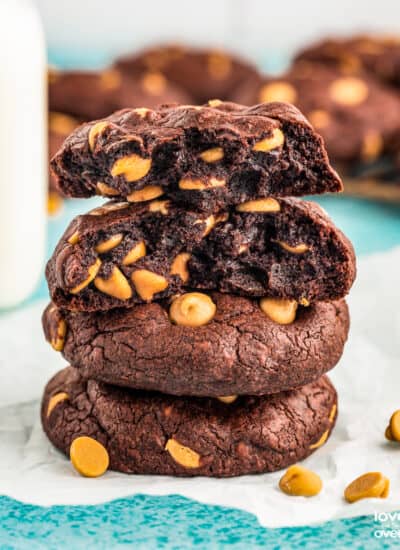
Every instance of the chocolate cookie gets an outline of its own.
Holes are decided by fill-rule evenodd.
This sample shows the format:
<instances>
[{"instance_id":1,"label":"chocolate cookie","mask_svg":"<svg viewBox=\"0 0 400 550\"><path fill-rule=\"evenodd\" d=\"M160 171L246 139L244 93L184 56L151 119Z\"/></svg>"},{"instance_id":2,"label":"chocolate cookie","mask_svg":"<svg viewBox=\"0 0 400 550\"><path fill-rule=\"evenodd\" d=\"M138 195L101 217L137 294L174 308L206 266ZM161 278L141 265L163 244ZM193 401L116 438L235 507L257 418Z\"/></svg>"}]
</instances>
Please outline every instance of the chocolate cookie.
<instances>
[{"instance_id":1,"label":"chocolate cookie","mask_svg":"<svg viewBox=\"0 0 400 550\"><path fill-rule=\"evenodd\" d=\"M85 382L74 368L68 367L54 376L46 387L42 404L42 421L45 432L56 447L68 456L72 441L80 436L88 436L100 442L108 452L111 469L132 474L157 474L183 476L202 475L216 477L225 477L275 471L305 458L326 441L335 423L337 411L337 396L334 388L326 376L300 389L267 397L240 397L230 405L214 399L186 398L119 389L90 380Z\"/></svg>"},{"instance_id":2,"label":"chocolate cookie","mask_svg":"<svg viewBox=\"0 0 400 550\"><path fill-rule=\"evenodd\" d=\"M211 99L218 98L222 100L230 100L236 88L244 81L257 77L259 73L254 65L236 56L220 50L187 48L181 45L163 45L145 50L133 55L129 55L118 60L115 67L130 75L137 75L149 71L157 71L165 75L168 80L175 83L187 91L196 103L203 103Z\"/></svg>"},{"instance_id":3,"label":"chocolate cookie","mask_svg":"<svg viewBox=\"0 0 400 550\"><path fill-rule=\"evenodd\" d=\"M156 200L141 204L111 203L74 219L64 234L47 266L46 275L52 299L58 306L71 310L92 311L105 310L163 299L189 288L199 288L256 297L266 296L295 300L302 303L341 298L347 294L355 277L355 258L351 244L317 204L296 199L268 199L260 202L244 203L232 211L209 216L203 213L182 209L166 201Z\"/></svg>"},{"instance_id":4,"label":"chocolate cookie","mask_svg":"<svg viewBox=\"0 0 400 550\"><path fill-rule=\"evenodd\" d=\"M371 162L386 151L400 130L400 101L399 96L366 75L348 76L336 69L313 63L302 61L295 65L285 74L277 78L267 78L256 84L245 85L238 93L238 100L249 105L265 101L288 101L295 104L305 115L318 132L323 136L331 160L336 163L347 163L355 161Z\"/></svg>"},{"instance_id":5,"label":"chocolate cookie","mask_svg":"<svg viewBox=\"0 0 400 550\"><path fill-rule=\"evenodd\" d=\"M50 110L61 112L80 118L86 121L104 117L119 109L126 107L154 108L163 103L188 103L192 100L187 93L168 81L162 74L147 72L136 78L128 77L116 69L110 69L100 72L69 71L65 72L50 72L49 79L49 98Z\"/></svg>"},{"instance_id":6,"label":"chocolate cookie","mask_svg":"<svg viewBox=\"0 0 400 550\"><path fill-rule=\"evenodd\" d=\"M270 196L290 196L341 191L342 184L337 174L330 166L322 140L296 108L282 103L263 104L248 108L232 103L213 102L205 106L164 106L156 110L131 109L118 112L104 120L83 125L69 137L51 163L57 177L60 190L67 196L84 197L99 194L137 201L136 192L148 186L158 185L166 195L181 204L210 212L249 200Z\"/></svg>"},{"instance_id":7,"label":"chocolate cookie","mask_svg":"<svg viewBox=\"0 0 400 550\"><path fill-rule=\"evenodd\" d=\"M384 82L398 87L400 83L400 37L396 36L362 35L357 35L352 37L342 38L332 38L324 39L306 48L296 56L297 60L315 61L334 66L347 74L367 71Z\"/></svg>"},{"instance_id":8,"label":"chocolate cookie","mask_svg":"<svg viewBox=\"0 0 400 550\"><path fill-rule=\"evenodd\" d=\"M210 297L215 305L215 315L206 325L194 326L179 324L185 321L201 322L202 308L207 307L207 295L196 293L183 295L189 298L192 310L184 318L175 314L174 305L155 303L101 313L85 313L62 311L50 303L43 315L43 325L46 338L83 376L119 386L158 391L175 395L221 396L232 395L265 395L296 388L315 380L335 366L340 359L349 329L349 315L345 301L319 302L309 307L295 306L292 312L285 303L285 311L279 310L280 304L271 303L272 309L262 309L257 301L230 295L212 293ZM275 316L277 312L287 316L285 325L271 319L284 320Z\"/></svg>"},{"instance_id":9,"label":"chocolate cookie","mask_svg":"<svg viewBox=\"0 0 400 550\"><path fill-rule=\"evenodd\" d=\"M48 122L48 138L49 160L54 156L70 133L79 126L80 122L79 120L63 113L55 112L50 112ZM54 190L56 189L55 175L50 170L49 179L50 188Z\"/></svg>"}]
</instances>

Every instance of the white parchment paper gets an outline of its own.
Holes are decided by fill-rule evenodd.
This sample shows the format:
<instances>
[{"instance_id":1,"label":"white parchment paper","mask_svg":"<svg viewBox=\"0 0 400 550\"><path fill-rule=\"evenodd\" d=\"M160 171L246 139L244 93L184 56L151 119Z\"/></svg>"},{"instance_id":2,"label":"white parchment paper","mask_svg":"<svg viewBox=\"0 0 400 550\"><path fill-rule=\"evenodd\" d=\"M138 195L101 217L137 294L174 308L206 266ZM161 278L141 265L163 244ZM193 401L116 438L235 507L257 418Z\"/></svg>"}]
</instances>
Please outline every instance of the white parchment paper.
<instances>
[{"instance_id":1,"label":"white parchment paper","mask_svg":"<svg viewBox=\"0 0 400 550\"><path fill-rule=\"evenodd\" d=\"M331 375L339 393L339 419L335 430L328 443L305 461L304 465L319 473L323 480L324 488L320 495L310 499L289 497L279 491L277 484L282 472L223 480L199 478L181 479L153 476L128 476L111 472L98 479L84 479L74 471L65 457L53 449L42 433L38 415L38 402L47 379L64 365L63 359L44 342L40 322L43 303L0 317L0 493L27 502L45 505L97 503L136 493L159 495L177 493L207 503L238 507L255 514L263 525L272 527L310 524L327 520L384 511L400 510L400 446L386 442L383 434L392 410L400 408L400 286L399 282L400 248L387 253L366 257L359 261L359 275L349 299L352 318L351 334L343 358ZM363 472L380 470L392 480L389 499L369 499L350 505L342 499L344 487Z\"/></svg>"}]
</instances>

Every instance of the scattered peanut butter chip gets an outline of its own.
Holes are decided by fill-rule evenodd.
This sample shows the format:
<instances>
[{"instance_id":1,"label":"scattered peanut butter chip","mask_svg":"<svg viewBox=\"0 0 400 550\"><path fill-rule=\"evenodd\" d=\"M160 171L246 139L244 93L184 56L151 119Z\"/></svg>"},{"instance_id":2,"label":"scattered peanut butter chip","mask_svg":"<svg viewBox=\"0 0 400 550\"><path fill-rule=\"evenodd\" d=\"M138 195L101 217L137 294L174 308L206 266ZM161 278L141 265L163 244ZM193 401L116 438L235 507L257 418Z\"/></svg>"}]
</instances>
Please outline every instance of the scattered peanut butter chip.
<instances>
[{"instance_id":1,"label":"scattered peanut butter chip","mask_svg":"<svg viewBox=\"0 0 400 550\"><path fill-rule=\"evenodd\" d=\"M57 193L53 191L49 191L47 199L47 211L50 216L54 216L59 213L61 209L63 204L63 200L61 196Z\"/></svg>"},{"instance_id":2,"label":"scattered peanut butter chip","mask_svg":"<svg viewBox=\"0 0 400 550\"><path fill-rule=\"evenodd\" d=\"M130 206L131 205L127 202L120 202L116 203L111 203L103 205L104 206L97 207L89 211L87 215L97 216L101 216L113 211L124 209Z\"/></svg>"},{"instance_id":3,"label":"scattered peanut butter chip","mask_svg":"<svg viewBox=\"0 0 400 550\"><path fill-rule=\"evenodd\" d=\"M318 495L322 488L322 480L316 473L299 465L294 465L289 468L279 481L279 488L286 494L292 496L300 496L309 497Z\"/></svg>"},{"instance_id":4,"label":"scattered peanut butter chip","mask_svg":"<svg viewBox=\"0 0 400 550\"><path fill-rule=\"evenodd\" d=\"M123 265L125 266L130 265L134 263L146 255L146 246L144 241L140 241L140 242L133 246L133 247L126 255L123 259L122 264Z\"/></svg>"},{"instance_id":5,"label":"scattered peanut butter chip","mask_svg":"<svg viewBox=\"0 0 400 550\"><path fill-rule=\"evenodd\" d=\"M189 279L189 272L187 266L187 264L190 258L190 254L185 252L177 255L173 261L171 266L170 273L172 275L178 275L185 284Z\"/></svg>"},{"instance_id":6,"label":"scattered peanut butter chip","mask_svg":"<svg viewBox=\"0 0 400 550\"><path fill-rule=\"evenodd\" d=\"M393 437L396 441L400 441L400 410L396 410L392 415L390 419L389 427Z\"/></svg>"},{"instance_id":7,"label":"scattered peanut butter chip","mask_svg":"<svg viewBox=\"0 0 400 550\"><path fill-rule=\"evenodd\" d=\"M78 293L89 285L95 278L101 266L101 261L98 257L94 263L88 269L88 275L86 279L69 291L73 294L77 294Z\"/></svg>"},{"instance_id":8,"label":"scattered peanut butter chip","mask_svg":"<svg viewBox=\"0 0 400 550\"><path fill-rule=\"evenodd\" d=\"M134 203L148 201L159 197L164 194L164 192L161 186L154 185L150 185L138 190L134 191L127 196L127 200Z\"/></svg>"},{"instance_id":9,"label":"scattered peanut butter chip","mask_svg":"<svg viewBox=\"0 0 400 550\"><path fill-rule=\"evenodd\" d=\"M263 312L273 321L279 324L284 325L290 324L294 322L296 315L298 305L295 300L290 300L270 298L265 297L260 300L260 307Z\"/></svg>"},{"instance_id":10,"label":"scattered peanut butter chip","mask_svg":"<svg viewBox=\"0 0 400 550\"><path fill-rule=\"evenodd\" d=\"M310 301L306 298L304 297L299 300L299 304L303 306L304 307L309 307L310 305Z\"/></svg>"},{"instance_id":11,"label":"scattered peanut butter chip","mask_svg":"<svg viewBox=\"0 0 400 550\"><path fill-rule=\"evenodd\" d=\"M91 127L89 132L88 135L88 140L90 151L92 151L93 152L97 138L102 131L108 126L108 122L106 121L100 121L95 124Z\"/></svg>"},{"instance_id":12,"label":"scattered peanut butter chip","mask_svg":"<svg viewBox=\"0 0 400 550\"><path fill-rule=\"evenodd\" d=\"M147 108L136 108L132 110L142 118L145 118L146 116L151 110Z\"/></svg>"},{"instance_id":13,"label":"scattered peanut butter chip","mask_svg":"<svg viewBox=\"0 0 400 550\"><path fill-rule=\"evenodd\" d=\"M63 392L59 392L51 397L49 400L47 408L47 417L49 417L52 412L59 403L61 402L69 399L69 395L67 393Z\"/></svg>"},{"instance_id":14,"label":"scattered peanut butter chip","mask_svg":"<svg viewBox=\"0 0 400 550\"><path fill-rule=\"evenodd\" d=\"M205 218L201 219L195 221L194 224L196 225L201 224L205 224L205 228L203 232L203 237L207 236L211 231L217 224L225 221L229 218L229 214L227 213L223 213L221 214L215 215L211 215L204 219Z\"/></svg>"},{"instance_id":15,"label":"scattered peanut butter chip","mask_svg":"<svg viewBox=\"0 0 400 550\"><path fill-rule=\"evenodd\" d=\"M97 187L98 194L105 196L114 196L119 195L119 192L106 184L102 182L97 182L96 188Z\"/></svg>"},{"instance_id":16,"label":"scattered peanut butter chip","mask_svg":"<svg viewBox=\"0 0 400 550\"><path fill-rule=\"evenodd\" d=\"M387 426L386 430L385 431L385 438L390 441L396 441L392 434L390 426Z\"/></svg>"},{"instance_id":17,"label":"scattered peanut butter chip","mask_svg":"<svg viewBox=\"0 0 400 550\"><path fill-rule=\"evenodd\" d=\"M105 279L97 276L94 280L94 284L97 289L104 293L120 300L127 300L131 298L132 294L132 290L126 278L123 274L118 268L119 267L114 266L111 274L109 278Z\"/></svg>"},{"instance_id":18,"label":"scattered peanut butter chip","mask_svg":"<svg viewBox=\"0 0 400 550\"><path fill-rule=\"evenodd\" d=\"M112 235L110 238L98 244L95 248L96 252L100 254L105 253L111 250L116 247L121 243L123 238L123 234L119 233L119 234Z\"/></svg>"},{"instance_id":19,"label":"scattered peanut butter chip","mask_svg":"<svg viewBox=\"0 0 400 550\"><path fill-rule=\"evenodd\" d=\"M222 147L214 147L216 148L211 148L206 150L202 152L199 156L203 161L208 163L212 163L216 162L220 160L224 157L224 151Z\"/></svg>"},{"instance_id":20,"label":"scattered peanut butter chip","mask_svg":"<svg viewBox=\"0 0 400 550\"><path fill-rule=\"evenodd\" d=\"M350 504L364 498L388 498L390 483L388 479L379 472L369 472L359 477L347 486L344 492L344 497Z\"/></svg>"},{"instance_id":21,"label":"scattered peanut butter chip","mask_svg":"<svg viewBox=\"0 0 400 550\"><path fill-rule=\"evenodd\" d=\"M208 189L222 187L226 185L226 180L218 178L212 177L205 181L198 179L194 179L184 178L179 181L179 188L183 190L206 190Z\"/></svg>"},{"instance_id":22,"label":"scattered peanut butter chip","mask_svg":"<svg viewBox=\"0 0 400 550\"><path fill-rule=\"evenodd\" d=\"M272 198L265 198L261 199L251 200L238 205L235 209L239 212L253 212L260 213L267 212L265 213L272 212L280 212L280 204L276 199Z\"/></svg>"},{"instance_id":23,"label":"scattered peanut butter chip","mask_svg":"<svg viewBox=\"0 0 400 550\"><path fill-rule=\"evenodd\" d=\"M163 201L159 200L154 200L149 203L149 211L152 212L159 212L164 215L168 215L168 210L170 205L170 201L166 200Z\"/></svg>"},{"instance_id":24,"label":"scattered peanut butter chip","mask_svg":"<svg viewBox=\"0 0 400 550\"><path fill-rule=\"evenodd\" d=\"M145 269L140 269L133 272L131 276L132 281L135 286L137 292L141 299L145 301L151 301L154 295L165 290L168 286L168 282L164 277L160 275Z\"/></svg>"},{"instance_id":25,"label":"scattered peanut butter chip","mask_svg":"<svg viewBox=\"0 0 400 550\"><path fill-rule=\"evenodd\" d=\"M268 152L282 146L284 144L285 138L283 132L278 128L274 128L271 136L265 138L255 143L252 149L257 152Z\"/></svg>"},{"instance_id":26,"label":"scattered peanut butter chip","mask_svg":"<svg viewBox=\"0 0 400 550\"><path fill-rule=\"evenodd\" d=\"M329 416L329 422L332 423L336 416L337 408L336 402L332 407Z\"/></svg>"},{"instance_id":27,"label":"scattered peanut butter chip","mask_svg":"<svg viewBox=\"0 0 400 550\"><path fill-rule=\"evenodd\" d=\"M226 404L230 404L234 402L237 398L239 396L235 395L232 395L228 396L221 396L217 397L218 400Z\"/></svg>"},{"instance_id":28,"label":"scattered peanut butter chip","mask_svg":"<svg viewBox=\"0 0 400 550\"><path fill-rule=\"evenodd\" d=\"M89 477L98 477L102 475L107 471L109 464L109 456L105 447L93 438L85 436L80 436L73 440L70 449L70 458L73 466L82 476Z\"/></svg>"},{"instance_id":29,"label":"scattered peanut butter chip","mask_svg":"<svg viewBox=\"0 0 400 550\"><path fill-rule=\"evenodd\" d=\"M56 332L52 337L50 342L52 347L56 351L62 351L64 347L66 333L67 331L67 325L64 319L59 319L57 323Z\"/></svg>"},{"instance_id":30,"label":"scattered peanut butter chip","mask_svg":"<svg viewBox=\"0 0 400 550\"><path fill-rule=\"evenodd\" d=\"M300 243L294 246L289 245L289 244L283 241L276 241L283 249L291 253L296 254L302 254L308 251L309 247L305 244L304 243Z\"/></svg>"},{"instance_id":31,"label":"scattered peanut butter chip","mask_svg":"<svg viewBox=\"0 0 400 550\"><path fill-rule=\"evenodd\" d=\"M212 99L208 101L208 105L213 108L215 108L219 107L222 103L223 102L219 99Z\"/></svg>"},{"instance_id":32,"label":"scattered peanut butter chip","mask_svg":"<svg viewBox=\"0 0 400 550\"><path fill-rule=\"evenodd\" d=\"M259 93L259 98L260 102L265 103L277 101L291 103L295 103L297 98L297 94L296 90L292 85L287 82L283 81L277 81L264 85L261 89Z\"/></svg>"},{"instance_id":33,"label":"scattered peanut butter chip","mask_svg":"<svg viewBox=\"0 0 400 550\"><path fill-rule=\"evenodd\" d=\"M122 175L127 182L131 182L139 180L146 176L150 171L152 162L150 158L143 158L136 154L131 154L131 155L123 157L115 161L112 167L111 171L111 175L114 177Z\"/></svg>"},{"instance_id":34,"label":"scattered peanut butter chip","mask_svg":"<svg viewBox=\"0 0 400 550\"><path fill-rule=\"evenodd\" d=\"M78 231L75 231L68 239L68 243L72 245L76 245L79 241L79 238L80 236Z\"/></svg>"},{"instance_id":35,"label":"scattered peanut butter chip","mask_svg":"<svg viewBox=\"0 0 400 550\"><path fill-rule=\"evenodd\" d=\"M182 295L174 299L170 307L169 313L170 319L174 324L191 327L199 327L207 324L214 318L216 311L216 305L208 295L197 292L190 292Z\"/></svg>"},{"instance_id":36,"label":"scattered peanut butter chip","mask_svg":"<svg viewBox=\"0 0 400 550\"><path fill-rule=\"evenodd\" d=\"M310 449L316 449L320 447L327 441L329 434L329 430L326 430L317 442L309 446Z\"/></svg>"},{"instance_id":37,"label":"scattered peanut butter chip","mask_svg":"<svg viewBox=\"0 0 400 550\"><path fill-rule=\"evenodd\" d=\"M198 468L200 465L200 455L195 451L184 445L180 443L176 440L171 437L167 442L165 446L165 450L169 452L174 461L185 468Z\"/></svg>"},{"instance_id":38,"label":"scattered peanut butter chip","mask_svg":"<svg viewBox=\"0 0 400 550\"><path fill-rule=\"evenodd\" d=\"M332 99L338 103L347 106L355 106L360 104L367 99L369 92L367 84L362 79L350 76L337 79L330 84L329 92Z\"/></svg>"}]
</instances>

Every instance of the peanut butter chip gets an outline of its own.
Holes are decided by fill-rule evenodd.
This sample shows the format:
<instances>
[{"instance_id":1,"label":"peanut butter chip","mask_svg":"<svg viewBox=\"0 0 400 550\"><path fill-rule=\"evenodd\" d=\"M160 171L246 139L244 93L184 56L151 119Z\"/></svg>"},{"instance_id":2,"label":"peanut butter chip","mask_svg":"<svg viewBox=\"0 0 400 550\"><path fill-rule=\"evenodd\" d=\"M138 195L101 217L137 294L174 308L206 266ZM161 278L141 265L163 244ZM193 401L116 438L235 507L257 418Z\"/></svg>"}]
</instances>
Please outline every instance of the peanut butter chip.
<instances>
[{"instance_id":1,"label":"peanut butter chip","mask_svg":"<svg viewBox=\"0 0 400 550\"><path fill-rule=\"evenodd\" d=\"M282 248L288 252L295 254L302 254L308 251L310 249L307 245L303 243L299 243L298 245L292 246L287 243L283 241L276 241Z\"/></svg>"},{"instance_id":2,"label":"peanut butter chip","mask_svg":"<svg viewBox=\"0 0 400 550\"><path fill-rule=\"evenodd\" d=\"M86 279L69 291L73 294L77 294L78 293L89 285L95 278L101 266L101 261L98 257L93 265L88 268L88 275Z\"/></svg>"},{"instance_id":3,"label":"peanut butter chip","mask_svg":"<svg viewBox=\"0 0 400 550\"><path fill-rule=\"evenodd\" d=\"M165 446L165 450L169 452L174 461L180 465L185 468L198 468L200 465L200 455L196 452L189 448L183 445L174 439L170 438L167 442Z\"/></svg>"},{"instance_id":4,"label":"peanut butter chip","mask_svg":"<svg viewBox=\"0 0 400 550\"><path fill-rule=\"evenodd\" d=\"M119 195L119 192L106 184L102 182L98 182L96 186L97 188L98 194L106 196L114 196Z\"/></svg>"},{"instance_id":5,"label":"peanut butter chip","mask_svg":"<svg viewBox=\"0 0 400 550\"><path fill-rule=\"evenodd\" d=\"M119 233L112 236L108 239L98 244L95 249L97 253L101 254L109 251L116 247L121 243L123 238L123 234Z\"/></svg>"},{"instance_id":6,"label":"peanut butter chip","mask_svg":"<svg viewBox=\"0 0 400 550\"><path fill-rule=\"evenodd\" d=\"M224 157L224 151L222 147L215 147L204 151L199 155L202 160L208 163L212 163L216 162L220 160Z\"/></svg>"},{"instance_id":7,"label":"peanut butter chip","mask_svg":"<svg viewBox=\"0 0 400 550\"><path fill-rule=\"evenodd\" d=\"M264 85L259 92L259 98L260 102L264 103L277 101L291 103L295 103L297 97L297 93L294 87L290 84L286 82L282 81L277 81Z\"/></svg>"},{"instance_id":8,"label":"peanut butter chip","mask_svg":"<svg viewBox=\"0 0 400 550\"><path fill-rule=\"evenodd\" d=\"M50 341L51 345L55 351L62 351L64 347L66 333L67 331L67 325L64 319L60 319L58 322L56 332L53 336Z\"/></svg>"},{"instance_id":9,"label":"peanut butter chip","mask_svg":"<svg viewBox=\"0 0 400 550\"><path fill-rule=\"evenodd\" d=\"M387 426L386 430L385 431L385 438L390 441L396 441L391 431L390 426Z\"/></svg>"},{"instance_id":10,"label":"peanut butter chip","mask_svg":"<svg viewBox=\"0 0 400 550\"><path fill-rule=\"evenodd\" d=\"M172 263L170 273L172 275L178 275L185 284L189 279L189 272L187 266L187 264L190 258L190 253L181 253L177 255Z\"/></svg>"},{"instance_id":11,"label":"peanut butter chip","mask_svg":"<svg viewBox=\"0 0 400 550\"><path fill-rule=\"evenodd\" d=\"M285 325L293 323L296 317L296 313L298 305L295 300L291 300L268 298L262 298L260 301L260 307L263 312L273 321L281 325Z\"/></svg>"},{"instance_id":12,"label":"peanut butter chip","mask_svg":"<svg viewBox=\"0 0 400 550\"><path fill-rule=\"evenodd\" d=\"M326 430L317 442L309 446L310 449L316 449L320 447L327 441L329 434L329 430Z\"/></svg>"},{"instance_id":13,"label":"peanut butter chip","mask_svg":"<svg viewBox=\"0 0 400 550\"><path fill-rule=\"evenodd\" d=\"M338 103L347 106L355 106L362 103L367 99L369 91L366 83L362 80L358 78L348 76L350 77L345 77L335 80L330 86L329 92L332 99Z\"/></svg>"},{"instance_id":14,"label":"peanut butter chip","mask_svg":"<svg viewBox=\"0 0 400 550\"><path fill-rule=\"evenodd\" d=\"M79 241L79 233L80 232L76 231L68 238L68 243L72 245L76 245Z\"/></svg>"},{"instance_id":15,"label":"peanut butter chip","mask_svg":"<svg viewBox=\"0 0 400 550\"><path fill-rule=\"evenodd\" d=\"M228 396L221 396L217 397L218 400L226 404L230 404L234 402L237 398L239 396L235 395L232 395Z\"/></svg>"},{"instance_id":16,"label":"peanut butter chip","mask_svg":"<svg viewBox=\"0 0 400 550\"><path fill-rule=\"evenodd\" d=\"M131 276L132 281L135 286L137 292L141 299L145 301L151 301L154 295L165 290L168 286L168 281L164 277L160 275L145 269L141 269L133 272Z\"/></svg>"},{"instance_id":17,"label":"peanut butter chip","mask_svg":"<svg viewBox=\"0 0 400 550\"><path fill-rule=\"evenodd\" d=\"M142 81L142 86L146 92L153 96L161 95L164 91L166 87L166 79L161 73L157 72L151 72L153 73L148 73L143 76Z\"/></svg>"},{"instance_id":18,"label":"peanut butter chip","mask_svg":"<svg viewBox=\"0 0 400 550\"><path fill-rule=\"evenodd\" d=\"M164 215L168 215L168 210L170 203L171 202L167 200L163 201L153 200L155 201L150 202L149 207L149 211L152 212L159 212Z\"/></svg>"},{"instance_id":19,"label":"peanut butter chip","mask_svg":"<svg viewBox=\"0 0 400 550\"><path fill-rule=\"evenodd\" d=\"M364 498L387 498L390 486L390 481L379 472L369 472L359 477L347 486L344 493L344 497L350 504Z\"/></svg>"},{"instance_id":20,"label":"peanut butter chip","mask_svg":"<svg viewBox=\"0 0 400 550\"><path fill-rule=\"evenodd\" d=\"M111 175L114 177L122 175L127 182L131 182L139 180L146 176L149 172L151 167L152 162L150 158L143 158L136 154L131 154L131 155L123 157L115 161L111 170Z\"/></svg>"},{"instance_id":21,"label":"peanut butter chip","mask_svg":"<svg viewBox=\"0 0 400 550\"><path fill-rule=\"evenodd\" d=\"M146 246L144 242L145 241L141 241L138 243L127 253L122 262L122 265L126 266L134 263L138 260L146 255Z\"/></svg>"},{"instance_id":22,"label":"peanut butter chip","mask_svg":"<svg viewBox=\"0 0 400 550\"><path fill-rule=\"evenodd\" d=\"M131 298L132 294L132 290L127 280L121 271L114 265L111 275L108 279L104 279L97 276L94 281L96 288L102 292L120 300L127 300Z\"/></svg>"},{"instance_id":23,"label":"peanut butter chip","mask_svg":"<svg viewBox=\"0 0 400 550\"><path fill-rule=\"evenodd\" d=\"M56 192L52 191L49 191L47 199L47 211L50 216L54 216L59 213L61 209L63 204L63 200L61 196Z\"/></svg>"},{"instance_id":24,"label":"peanut butter chip","mask_svg":"<svg viewBox=\"0 0 400 550\"><path fill-rule=\"evenodd\" d=\"M162 187L154 185L150 185L138 190L134 191L127 196L127 200L130 202L142 202L154 199L160 197L164 192Z\"/></svg>"},{"instance_id":25,"label":"peanut butter chip","mask_svg":"<svg viewBox=\"0 0 400 550\"><path fill-rule=\"evenodd\" d=\"M284 143L285 138L283 132L278 128L274 128L271 136L265 138L255 143L253 147L253 151L260 152L268 152L282 146Z\"/></svg>"},{"instance_id":26,"label":"peanut butter chip","mask_svg":"<svg viewBox=\"0 0 400 550\"><path fill-rule=\"evenodd\" d=\"M192 179L184 178L179 181L179 188L183 190L206 190L208 189L222 187L226 185L226 180L212 177L205 181L198 179Z\"/></svg>"},{"instance_id":27,"label":"peanut butter chip","mask_svg":"<svg viewBox=\"0 0 400 550\"><path fill-rule=\"evenodd\" d=\"M147 108L135 108L133 111L137 114L142 118L145 118L146 116L151 110Z\"/></svg>"},{"instance_id":28,"label":"peanut butter chip","mask_svg":"<svg viewBox=\"0 0 400 550\"><path fill-rule=\"evenodd\" d=\"M322 488L322 480L316 473L301 466L297 465L294 465L288 468L288 469L279 482L280 489L286 494L292 496L300 496L309 497L318 495Z\"/></svg>"},{"instance_id":29,"label":"peanut butter chip","mask_svg":"<svg viewBox=\"0 0 400 550\"><path fill-rule=\"evenodd\" d=\"M390 429L392 435L395 440L400 441L400 410L397 410L392 414L389 425Z\"/></svg>"},{"instance_id":30,"label":"peanut butter chip","mask_svg":"<svg viewBox=\"0 0 400 550\"><path fill-rule=\"evenodd\" d=\"M59 403L63 401L68 400L69 398L68 394L64 392L60 392L52 396L49 400L47 408L47 417L49 417L52 412Z\"/></svg>"},{"instance_id":31,"label":"peanut butter chip","mask_svg":"<svg viewBox=\"0 0 400 550\"><path fill-rule=\"evenodd\" d=\"M331 424L334 420L336 415L337 410L337 406L338 405L334 404L333 405L330 412L329 417L329 421Z\"/></svg>"},{"instance_id":32,"label":"peanut butter chip","mask_svg":"<svg viewBox=\"0 0 400 550\"><path fill-rule=\"evenodd\" d=\"M106 121L100 121L92 126L89 132L88 137L88 141L90 150L93 152L96 142L97 138L102 131L108 126L108 122Z\"/></svg>"},{"instance_id":33,"label":"peanut butter chip","mask_svg":"<svg viewBox=\"0 0 400 550\"><path fill-rule=\"evenodd\" d=\"M258 199L245 202L237 206L236 209L239 212L256 212L260 213L264 212L268 213L269 212L280 212L280 204L276 199L272 198L265 198L263 199Z\"/></svg>"},{"instance_id":34,"label":"peanut butter chip","mask_svg":"<svg viewBox=\"0 0 400 550\"><path fill-rule=\"evenodd\" d=\"M208 101L208 105L212 108L218 108L222 103L223 102L219 99L212 99Z\"/></svg>"},{"instance_id":35,"label":"peanut butter chip","mask_svg":"<svg viewBox=\"0 0 400 550\"><path fill-rule=\"evenodd\" d=\"M105 447L93 438L85 436L80 436L73 440L70 449L70 458L73 466L82 476L89 477L98 477L102 475L107 471L109 464L109 456Z\"/></svg>"},{"instance_id":36,"label":"peanut butter chip","mask_svg":"<svg viewBox=\"0 0 400 550\"><path fill-rule=\"evenodd\" d=\"M190 293L187 293L175 298L170 307L169 315L172 322L178 325L193 327L199 327L205 325L211 321L215 315L216 311L216 305L208 295L197 292Z\"/></svg>"}]
</instances>

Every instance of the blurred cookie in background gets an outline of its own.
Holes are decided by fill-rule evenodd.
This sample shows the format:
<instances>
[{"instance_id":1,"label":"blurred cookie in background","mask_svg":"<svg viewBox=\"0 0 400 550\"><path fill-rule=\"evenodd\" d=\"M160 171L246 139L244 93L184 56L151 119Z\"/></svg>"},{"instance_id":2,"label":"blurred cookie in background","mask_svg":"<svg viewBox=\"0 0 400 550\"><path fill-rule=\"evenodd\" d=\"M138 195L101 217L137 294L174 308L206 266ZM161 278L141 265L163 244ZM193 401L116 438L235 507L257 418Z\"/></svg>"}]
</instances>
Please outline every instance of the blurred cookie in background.
<instances>
[{"instance_id":1,"label":"blurred cookie in background","mask_svg":"<svg viewBox=\"0 0 400 550\"><path fill-rule=\"evenodd\" d=\"M117 60L114 66L126 74L133 75L141 75L150 71L163 74L168 80L183 88L193 99L195 103L201 104L211 99L217 98L223 100L231 100L237 87L241 85L246 81L251 81L259 75L255 66L248 61L224 51L215 49L201 49L170 44L146 49L134 54L128 55Z\"/></svg>"},{"instance_id":2,"label":"blurred cookie in background","mask_svg":"<svg viewBox=\"0 0 400 550\"><path fill-rule=\"evenodd\" d=\"M307 47L296 56L296 60L305 60L332 65L347 73L356 73L364 70L381 80L397 87L400 87L400 36L359 35L343 38L326 38Z\"/></svg>"},{"instance_id":3,"label":"blurred cookie in background","mask_svg":"<svg viewBox=\"0 0 400 550\"><path fill-rule=\"evenodd\" d=\"M59 72L52 70L49 74L49 102L50 110L67 114L87 121L104 117L117 110L127 107L143 107L152 108L164 103L190 103L191 99L186 92L174 84L168 82L164 75L157 72L150 72L134 77L129 76L114 68L101 71L71 71Z\"/></svg>"},{"instance_id":4,"label":"blurred cookie in background","mask_svg":"<svg viewBox=\"0 0 400 550\"><path fill-rule=\"evenodd\" d=\"M355 165L372 165L390 150L394 137L400 132L400 100L398 95L366 74L346 75L339 69L305 61L299 61L286 73L277 78L267 78L245 84L238 92L236 101L249 105L263 102L284 101L295 104L304 114L315 128L324 138L330 158L335 165L346 173L352 172Z\"/></svg>"}]
</instances>

